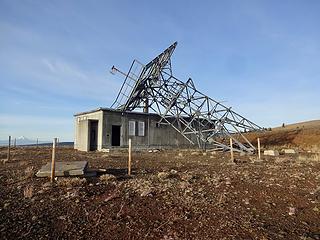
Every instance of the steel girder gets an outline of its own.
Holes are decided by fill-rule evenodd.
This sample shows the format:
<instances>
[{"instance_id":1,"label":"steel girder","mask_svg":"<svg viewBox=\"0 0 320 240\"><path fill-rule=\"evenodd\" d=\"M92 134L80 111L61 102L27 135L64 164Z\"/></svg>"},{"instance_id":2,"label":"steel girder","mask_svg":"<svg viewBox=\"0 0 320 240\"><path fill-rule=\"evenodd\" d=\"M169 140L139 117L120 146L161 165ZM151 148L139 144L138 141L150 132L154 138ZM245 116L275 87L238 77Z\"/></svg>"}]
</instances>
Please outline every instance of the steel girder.
<instances>
[{"instance_id":1,"label":"steel girder","mask_svg":"<svg viewBox=\"0 0 320 240\"><path fill-rule=\"evenodd\" d=\"M122 111L132 111L140 108L147 109L151 109L161 117L159 124L167 124L180 133L192 144L196 144L201 148L212 147L216 149L225 150L230 149L229 142L229 138L233 138L233 147L235 151L254 152L255 148L247 139L243 133L250 131L262 130L262 128L234 111L197 90L191 78L184 82L175 77L172 72L171 57L177 43L177 41L146 65L134 60L127 74L121 72L114 67L111 69L125 75L125 80L115 101L112 106Z\"/></svg>"}]
</instances>

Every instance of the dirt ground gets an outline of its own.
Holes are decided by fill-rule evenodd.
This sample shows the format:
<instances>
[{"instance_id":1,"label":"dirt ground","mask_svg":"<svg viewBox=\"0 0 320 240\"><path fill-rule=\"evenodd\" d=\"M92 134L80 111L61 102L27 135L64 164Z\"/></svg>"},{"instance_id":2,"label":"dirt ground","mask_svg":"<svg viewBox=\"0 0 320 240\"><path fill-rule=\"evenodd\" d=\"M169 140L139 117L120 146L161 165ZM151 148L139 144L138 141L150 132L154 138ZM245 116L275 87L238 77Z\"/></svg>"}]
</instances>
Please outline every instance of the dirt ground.
<instances>
[{"instance_id":1,"label":"dirt ground","mask_svg":"<svg viewBox=\"0 0 320 240\"><path fill-rule=\"evenodd\" d=\"M12 161L5 161L7 149L3 147L0 151L0 234L0 239L320 239L320 161L299 160L297 155L281 155L277 157L265 157L259 162L256 156L236 156L236 164L230 164L228 153L217 153L188 150L163 150L156 152L141 151L133 153L133 173L131 177L126 176L127 152L114 151L109 153L93 152L86 153L63 147L57 149L57 161L87 160L91 168L105 168L109 174L90 178L59 178L53 186L47 178L37 178L34 174L43 165L51 160L51 148L22 147L12 150Z\"/></svg>"}]
</instances>

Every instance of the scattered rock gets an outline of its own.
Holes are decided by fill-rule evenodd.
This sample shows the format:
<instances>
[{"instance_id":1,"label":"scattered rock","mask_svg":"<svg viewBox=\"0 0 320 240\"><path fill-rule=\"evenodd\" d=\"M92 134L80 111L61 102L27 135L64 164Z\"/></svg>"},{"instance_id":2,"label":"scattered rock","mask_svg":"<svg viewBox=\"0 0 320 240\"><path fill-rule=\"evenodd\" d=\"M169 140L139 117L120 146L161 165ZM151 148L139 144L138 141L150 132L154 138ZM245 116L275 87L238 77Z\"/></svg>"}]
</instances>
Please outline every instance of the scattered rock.
<instances>
[{"instance_id":1,"label":"scattered rock","mask_svg":"<svg viewBox=\"0 0 320 240\"><path fill-rule=\"evenodd\" d=\"M297 152L293 149L283 149L282 152L286 154L294 154Z\"/></svg>"},{"instance_id":2,"label":"scattered rock","mask_svg":"<svg viewBox=\"0 0 320 240\"><path fill-rule=\"evenodd\" d=\"M67 217L64 215L60 216L57 218L60 220L66 220Z\"/></svg>"},{"instance_id":3,"label":"scattered rock","mask_svg":"<svg viewBox=\"0 0 320 240\"><path fill-rule=\"evenodd\" d=\"M49 188L53 185L52 184L51 182L47 182L43 184L42 187L45 188Z\"/></svg>"},{"instance_id":4,"label":"scattered rock","mask_svg":"<svg viewBox=\"0 0 320 240\"><path fill-rule=\"evenodd\" d=\"M189 182L190 181L195 177L191 174L186 172L185 172L181 174L180 175L181 180Z\"/></svg>"},{"instance_id":5,"label":"scattered rock","mask_svg":"<svg viewBox=\"0 0 320 240\"><path fill-rule=\"evenodd\" d=\"M279 156L279 152L276 150L265 150L264 153L265 156Z\"/></svg>"},{"instance_id":6,"label":"scattered rock","mask_svg":"<svg viewBox=\"0 0 320 240\"><path fill-rule=\"evenodd\" d=\"M142 197L148 196L152 196L152 189L150 188L146 188L145 191L144 189L140 195Z\"/></svg>"},{"instance_id":7,"label":"scattered rock","mask_svg":"<svg viewBox=\"0 0 320 240\"><path fill-rule=\"evenodd\" d=\"M183 181L184 182L180 182L179 186L181 189L185 189L189 187L191 185L187 182Z\"/></svg>"},{"instance_id":8,"label":"scattered rock","mask_svg":"<svg viewBox=\"0 0 320 240\"><path fill-rule=\"evenodd\" d=\"M170 172L159 172L157 175L157 177L161 180L163 180L171 178L177 178L178 176L178 171L174 169L171 169Z\"/></svg>"},{"instance_id":9,"label":"scattered rock","mask_svg":"<svg viewBox=\"0 0 320 240\"><path fill-rule=\"evenodd\" d=\"M173 169L171 169L170 172L170 174L175 175L179 172L178 171Z\"/></svg>"},{"instance_id":10,"label":"scattered rock","mask_svg":"<svg viewBox=\"0 0 320 240\"><path fill-rule=\"evenodd\" d=\"M118 193L114 192L113 193L108 195L104 200L104 202L107 202L119 196L116 194Z\"/></svg>"},{"instance_id":11,"label":"scattered rock","mask_svg":"<svg viewBox=\"0 0 320 240\"><path fill-rule=\"evenodd\" d=\"M295 215L296 209L293 207L289 207L289 212L288 213L290 216Z\"/></svg>"},{"instance_id":12,"label":"scattered rock","mask_svg":"<svg viewBox=\"0 0 320 240\"><path fill-rule=\"evenodd\" d=\"M230 178L226 178L226 185L231 185L231 179Z\"/></svg>"},{"instance_id":13,"label":"scattered rock","mask_svg":"<svg viewBox=\"0 0 320 240\"><path fill-rule=\"evenodd\" d=\"M158 178L162 180L169 178L170 174L171 173L165 172L159 172L157 175Z\"/></svg>"}]
</instances>

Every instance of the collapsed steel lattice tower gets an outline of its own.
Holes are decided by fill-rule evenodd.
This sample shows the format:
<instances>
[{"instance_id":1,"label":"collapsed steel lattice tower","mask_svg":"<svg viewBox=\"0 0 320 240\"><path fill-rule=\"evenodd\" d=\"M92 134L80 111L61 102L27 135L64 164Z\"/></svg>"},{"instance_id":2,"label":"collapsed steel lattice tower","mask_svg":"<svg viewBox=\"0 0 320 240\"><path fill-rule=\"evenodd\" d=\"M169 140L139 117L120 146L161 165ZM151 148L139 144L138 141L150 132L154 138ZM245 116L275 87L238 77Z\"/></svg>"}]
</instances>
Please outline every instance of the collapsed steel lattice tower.
<instances>
[{"instance_id":1,"label":"collapsed steel lattice tower","mask_svg":"<svg viewBox=\"0 0 320 240\"><path fill-rule=\"evenodd\" d=\"M175 42L159 55L146 65L134 60L127 74L120 71L113 66L112 72L116 71L121 73L126 77L117 97L111 107L123 111L131 111L142 108L145 113L150 109L156 113L161 117L159 124L169 124L174 129L180 133L192 144L196 144L201 148L209 147L217 149L229 150L229 138L233 139L233 147L235 151L254 152L255 148L247 139L244 135L245 132L250 131L261 130L262 128L217 101L216 101L197 90L191 78L184 82L175 77L172 72L171 57L178 42Z\"/></svg>"}]
</instances>

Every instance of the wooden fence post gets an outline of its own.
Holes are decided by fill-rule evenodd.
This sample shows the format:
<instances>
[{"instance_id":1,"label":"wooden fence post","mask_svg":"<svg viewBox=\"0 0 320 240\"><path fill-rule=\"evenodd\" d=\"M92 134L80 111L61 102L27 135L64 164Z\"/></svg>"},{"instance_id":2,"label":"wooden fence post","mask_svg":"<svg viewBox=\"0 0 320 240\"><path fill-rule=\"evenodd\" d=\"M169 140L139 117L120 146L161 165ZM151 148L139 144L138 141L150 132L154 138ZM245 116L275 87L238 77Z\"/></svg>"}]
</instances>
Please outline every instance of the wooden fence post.
<instances>
[{"instance_id":1,"label":"wooden fence post","mask_svg":"<svg viewBox=\"0 0 320 240\"><path fill-rule=\"evenodd\" d=\"M55 153L57 138L54 138L53 142L52 155L51 171L51 182L54 182L55 174Z\"/></svg>"},{"instance_id":2,"label":"wooden fence post","mask_svg":"<svg viewBox=\"0 0 320 240\"><path fill-rule=\"evenodd\" d=\"M9 136L8 149L8 153L7 160L10 161L10 154L11 140L11 136Z\"/></svg>"},{"instance_id":3,"label":"wooden fence post","mask_svg":"<svg viewBox=\"0 0 320 240\"><path fill-rule=\"evenodd\" d=\"M233 164L234 160L233 147L233 142L231 137L230 139L230 147L231 161Z\"/></svg>"},{"instance_id":4,"label":"wooden fence post","mask_svg":"<svg viewBox=\"0 0 320 240\"><path fill-rule=\"evenodd\" d=\"M131 173L131 155L132 147L131 140L129 137L129 146L128 153L129 151L128 164L128 174L130 177Z\"/></svg>"},{"instance_id":5,"label":"wooden fence post","mask_svg":"<svg viewBox=\"0 0 320 240\"><path fill-rule=\"evenodd\" d=\"M261 151L260 144L260 140L261 139L257 138L258 148L258 159L261 159Z\"/></svg>"},{"instance_id":6,"label":"wooden fence post","mask_svg":"<svg viewBox=\"0 0 320 240\"><path fill-rule=\"evenodd\" d=\"M16 148L16 138L14 138L14 148Z\"/></svg>"}]
</instances>

